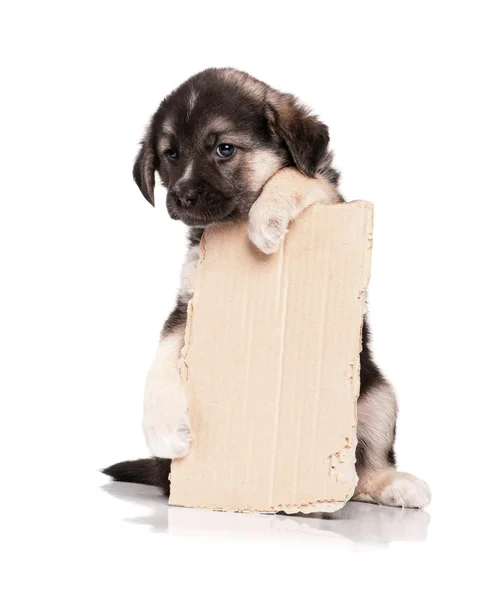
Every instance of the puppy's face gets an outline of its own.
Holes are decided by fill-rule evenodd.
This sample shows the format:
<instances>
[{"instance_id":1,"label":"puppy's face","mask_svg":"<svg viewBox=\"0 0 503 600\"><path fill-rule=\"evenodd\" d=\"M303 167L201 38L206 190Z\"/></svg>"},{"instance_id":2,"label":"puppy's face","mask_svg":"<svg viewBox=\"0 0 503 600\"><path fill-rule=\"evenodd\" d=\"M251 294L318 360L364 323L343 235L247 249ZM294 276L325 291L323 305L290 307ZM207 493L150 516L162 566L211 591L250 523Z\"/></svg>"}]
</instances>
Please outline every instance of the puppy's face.
<instances>
[{"instance_id":1,"label":"puppy's face","mask_svg":"<svg viewBox=\"0 0 503 600\"><path fill-rule=\"evenodd\" d=\"M133 170L135 180L145 197L153 204L155 174L156 170L167 191L166 204L170 216L192 226L204 226L209 223L242 218L246 216L268 179L284 166L295 165L306 175L314 175L327 156L328 135L327 128L298 104L293 96L282 94L244 73L230 69L209 69L192 77L162 101L152 119L144 139Z\"/></svg>"}]
</instances>

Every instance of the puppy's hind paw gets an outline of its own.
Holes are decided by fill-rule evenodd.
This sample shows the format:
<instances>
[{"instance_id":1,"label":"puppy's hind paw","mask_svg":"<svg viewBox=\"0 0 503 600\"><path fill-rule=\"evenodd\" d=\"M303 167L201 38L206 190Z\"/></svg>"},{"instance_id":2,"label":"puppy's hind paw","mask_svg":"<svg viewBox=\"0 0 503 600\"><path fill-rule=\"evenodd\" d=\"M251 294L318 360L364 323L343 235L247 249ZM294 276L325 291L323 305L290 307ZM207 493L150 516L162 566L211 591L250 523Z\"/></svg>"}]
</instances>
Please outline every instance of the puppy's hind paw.
<instances>
[{"instance_id":1,"label":"puppy's hind paw","mask_svg":"<svg viewBox=\"0 0 503 600\"><path fill-rule=\"evenodd\" d=\"M379 472L368 474L360 479L355 492L354 500L366 502L373 502L387 506L407 508L423 508L429 504L431 500L431 493L427 483L408 473L389 470L390 471Z\"/></svg>"},{"instance_id":2,"label":"puppy's hind paw","mask_svg":"<svg viewBox=\"0 0 503 600\"><path fill-rule=\"evenodd\" d=\"M272 254L277 252L288 230L289 221L285 218L276 214L266 212L262 210L254 210L253 206L249 213L248 230L248 234L249 238L254 245L265 254Z\"/></svg>"},{"instance_id":3,"label":"puppy's hind paw","mask_svg":"<svg viewBox=\"0 0 503 600\"><path fill-rule=\"evenodd\" d=\"M408 473L400 472L395 472L388 482L381 490L379 496L379 503L383 505L410 508L423 508L429 504L431 500L431 493L428 485L423 481Z\"/></svg>"},{"instance_id":4,"label":"puppy's hind paw","mask_svg":"<svg viewBox=\"0 0 503 600\"><path fill-rule=\"evenodd\" d=\"M161 426L157 423L144 422L143 427L147 446L152 455L157 457L174 459L175 458L180 458L187 455L189 451L192 438L192 433L188 422L182 423L174 429L170 429Z\"/></svg>"}]
</instances>

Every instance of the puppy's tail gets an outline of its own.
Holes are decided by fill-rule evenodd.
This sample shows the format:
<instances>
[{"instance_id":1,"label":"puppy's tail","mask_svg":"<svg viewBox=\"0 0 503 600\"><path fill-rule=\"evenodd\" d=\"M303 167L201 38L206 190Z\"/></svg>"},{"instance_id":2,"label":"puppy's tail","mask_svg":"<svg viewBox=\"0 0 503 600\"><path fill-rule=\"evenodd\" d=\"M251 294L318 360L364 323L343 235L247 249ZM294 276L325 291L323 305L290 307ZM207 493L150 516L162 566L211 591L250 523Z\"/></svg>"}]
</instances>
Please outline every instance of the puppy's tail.
<instances>
[{"instance_id":1,"label":"puppy's tail","mask_svg":"<svg viewBox=\"0 0 503 600\"><path fill-rule=\"evenodd\" d=\"M136 483L161 487L165 495L169 495L169 478L171 463L171 459L153 457L153 458L142 459L117 463L102 470L103 473L111 477L116 481Z\"/></svg>"}]
</instances>

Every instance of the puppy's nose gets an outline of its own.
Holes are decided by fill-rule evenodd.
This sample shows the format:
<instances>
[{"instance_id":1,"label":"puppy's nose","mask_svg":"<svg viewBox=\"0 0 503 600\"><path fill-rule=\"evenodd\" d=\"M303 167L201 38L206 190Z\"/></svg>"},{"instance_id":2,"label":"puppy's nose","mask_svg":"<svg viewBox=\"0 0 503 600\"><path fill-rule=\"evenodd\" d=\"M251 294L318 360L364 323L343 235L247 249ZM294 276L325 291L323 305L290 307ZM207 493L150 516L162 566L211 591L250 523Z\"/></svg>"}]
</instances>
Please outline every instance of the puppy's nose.
<instances>
[{"instance_id":1,"label":"puppy's nose","mask_svg":"<svg viewBox=\"0 0 503 600\"><path fill-rule=\"evenodd\" d=\"M191 188L193 189L182 190L176 193L176 198L179 205L184 208L190 208L194 206L197 202L199 197L199 193L198 190Z\"/></svg>"}]
</instances>

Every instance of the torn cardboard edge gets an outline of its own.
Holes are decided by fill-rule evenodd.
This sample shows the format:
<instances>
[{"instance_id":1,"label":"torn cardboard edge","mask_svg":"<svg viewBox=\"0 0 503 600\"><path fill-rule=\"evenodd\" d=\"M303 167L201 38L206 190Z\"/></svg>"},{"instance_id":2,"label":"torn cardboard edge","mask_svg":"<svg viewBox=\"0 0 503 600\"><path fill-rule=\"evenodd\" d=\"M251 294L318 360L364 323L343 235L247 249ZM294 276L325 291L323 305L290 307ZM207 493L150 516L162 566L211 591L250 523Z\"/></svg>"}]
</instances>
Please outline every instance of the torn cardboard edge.
<instances>
[{"instance_id":1,"label":"torn cardboard edge","mask_svg":"<svg viewBox=\"0 0 503 600\"><path fill-rule=\"evenodd\" d=\"M293 224L278 253L267 257L249 243L245 224L225 223L207 228L201 242L201 258L197 270L193 297L189 303L185 342L181 354L180 367L188 398L194 439L189 456L172 462L170 502L175 505L243 512L332 512L341 508L352 496L357 480L355 468L356 428L356 405L360 384L359 370L365 295L370 275L373 221L373 205L360 201L343 204L310 207Z\"/></svg>"}]
</instances>

